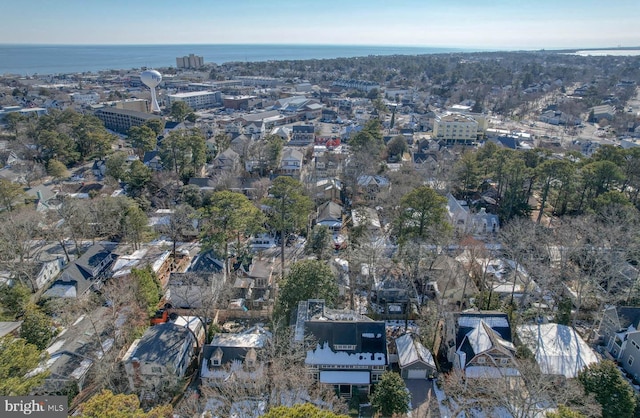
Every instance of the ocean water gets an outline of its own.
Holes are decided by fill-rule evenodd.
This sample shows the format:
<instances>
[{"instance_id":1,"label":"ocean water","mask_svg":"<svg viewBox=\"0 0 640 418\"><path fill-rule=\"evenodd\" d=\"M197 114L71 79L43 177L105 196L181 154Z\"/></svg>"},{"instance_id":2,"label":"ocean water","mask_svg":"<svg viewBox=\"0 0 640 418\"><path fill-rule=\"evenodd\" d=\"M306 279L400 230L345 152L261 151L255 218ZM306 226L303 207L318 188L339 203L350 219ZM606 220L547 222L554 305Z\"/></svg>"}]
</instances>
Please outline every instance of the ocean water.
<instances>
[{"instance_id":1,"label":"ocean water","mask_svg":"<svg viewBox=\"0 0 640 418\"><path fill-rule=\"evenodd\" d=\"M176 67L175 57L192 54L203 56L205 63L248 62L276 60L293 60L320 59L377 55L412 55L472 51L452 48L373 46L321 45L199 45L14 45L0 44L0 74L18 74L22 75L45 74L58 74L84 72L94 72L102 70L117 69Z\"/></svg>"}]
</instances>

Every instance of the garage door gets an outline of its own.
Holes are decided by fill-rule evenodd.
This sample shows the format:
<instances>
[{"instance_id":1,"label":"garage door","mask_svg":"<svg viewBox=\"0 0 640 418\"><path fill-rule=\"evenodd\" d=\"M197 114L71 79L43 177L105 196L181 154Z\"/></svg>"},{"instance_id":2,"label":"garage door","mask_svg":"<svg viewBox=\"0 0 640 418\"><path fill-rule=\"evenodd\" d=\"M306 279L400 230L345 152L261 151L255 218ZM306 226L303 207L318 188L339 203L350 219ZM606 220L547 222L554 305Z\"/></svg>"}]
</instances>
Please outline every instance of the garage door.
<instances>
[{"instance_id":1,"label":"garage door","mask_svg":"<svg viewBox=\"0 0 640 418\"><path fill-rule=\"evenodd\" d=\"M427 370L425 369L411 369L413 370L408 370L408 374L407 378L410 379L425 379L427 376Z\"/></svg>"}]
</instances>

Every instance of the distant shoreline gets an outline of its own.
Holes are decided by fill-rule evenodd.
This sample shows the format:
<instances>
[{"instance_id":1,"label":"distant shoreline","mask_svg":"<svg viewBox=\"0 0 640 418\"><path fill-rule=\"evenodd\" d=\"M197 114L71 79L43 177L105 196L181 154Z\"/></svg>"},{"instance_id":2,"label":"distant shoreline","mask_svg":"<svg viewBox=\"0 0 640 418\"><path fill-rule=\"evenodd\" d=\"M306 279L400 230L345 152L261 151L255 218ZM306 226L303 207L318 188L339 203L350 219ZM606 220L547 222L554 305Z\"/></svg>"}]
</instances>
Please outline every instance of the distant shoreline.
<instances>
[{"instance_id":1,"label":"distant shoreline","mask_svg":"<svg viewBox=\"0 0 640 418\"><path fill-rule=\"evenodd\" d=\"M640 55L640 47L591 48L519 50L498 50L462 48L374 45L337 45L269 44L192 44L110 45L6 44L0 44L0 75L11 74L22 76L88 73L96 73L102 71L128 71L143 68L162 68L175 67L177 57L193 54L203 56L205 64L222 64L232 62L255 62L350 58L374 56L407 55L405 56L453 53L504 53L513 52L581 54L578 55ZM627 51L639 51L638 54L623 54Z\"/></svg>"}]
</instances>

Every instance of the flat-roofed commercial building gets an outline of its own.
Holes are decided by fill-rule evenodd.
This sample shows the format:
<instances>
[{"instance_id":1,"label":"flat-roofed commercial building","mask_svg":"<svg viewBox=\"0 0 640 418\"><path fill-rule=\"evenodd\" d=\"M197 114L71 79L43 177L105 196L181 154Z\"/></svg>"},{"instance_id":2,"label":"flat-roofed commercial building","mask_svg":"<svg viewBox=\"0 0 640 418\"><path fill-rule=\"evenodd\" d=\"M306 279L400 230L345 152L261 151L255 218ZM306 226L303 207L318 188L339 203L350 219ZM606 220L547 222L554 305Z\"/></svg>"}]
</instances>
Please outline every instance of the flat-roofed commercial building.
<instances>
[{"instance_id":1,"label":"flat-roofed commercial building","mask_svg":"<svg viewBox=\"0 0 640 418\"><path fill-rule=\"evenodd\" d=\"M478 136L478 122L471 117L458 114L450 114L442 117L437 117L434 122L433 133L433 137L438 140L444 140L448 142L452 142L471 143L477 140Z\"/></svg>"},{"instance_id":2,"label":"flat-roofed commercial building","mask_svg":"<svg viewBox=\"0 0 640 418\"><path fill-rule=\"evenodd\" d=\"M147 113L124 109L120 109L113 107L106 107L98 109L94 115L104 122L106 128L121 133L127 133L132 126L139 126L152 119L161 119L160 116Z\"/></svg>"},{"instance_id":3,"label":"flat-roofed commercial building","mask_svg":"<svg viewBox=\"0 0 640 418\"><path fill-rule=\"evenodd\" d=\"M222 96L220 92L204 91L197 91L193 92L177 93L167 95L169 108L174 103L180 101L185 102L192 110L197 110L215 107L222 104Z\"/></svg>"}]
</instances>

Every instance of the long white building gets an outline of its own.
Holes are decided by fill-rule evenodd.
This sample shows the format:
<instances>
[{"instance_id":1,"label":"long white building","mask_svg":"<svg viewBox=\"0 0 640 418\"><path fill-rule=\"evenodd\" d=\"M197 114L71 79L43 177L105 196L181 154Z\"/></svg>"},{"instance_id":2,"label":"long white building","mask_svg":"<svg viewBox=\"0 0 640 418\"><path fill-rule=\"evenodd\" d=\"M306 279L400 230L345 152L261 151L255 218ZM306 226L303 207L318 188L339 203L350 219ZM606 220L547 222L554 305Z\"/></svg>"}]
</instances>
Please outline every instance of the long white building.
<instances>
[{"instance_id":1,"label":"long white building","mask_svg":"<svg viewBox=\"0 0 640 418\"><path fill-rule=\"evenodd\" d=\"M206 91L197 91L193 92L177 93L167 95L168 104L169 108L174 102L181 101L185 102L190 107L194 110L197 110L215 107L222 104L222 96L220 92Z\"/></svg>"}]
</instances>

